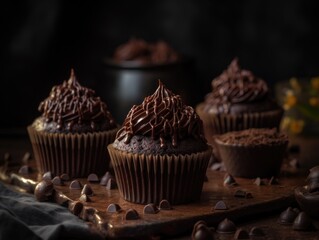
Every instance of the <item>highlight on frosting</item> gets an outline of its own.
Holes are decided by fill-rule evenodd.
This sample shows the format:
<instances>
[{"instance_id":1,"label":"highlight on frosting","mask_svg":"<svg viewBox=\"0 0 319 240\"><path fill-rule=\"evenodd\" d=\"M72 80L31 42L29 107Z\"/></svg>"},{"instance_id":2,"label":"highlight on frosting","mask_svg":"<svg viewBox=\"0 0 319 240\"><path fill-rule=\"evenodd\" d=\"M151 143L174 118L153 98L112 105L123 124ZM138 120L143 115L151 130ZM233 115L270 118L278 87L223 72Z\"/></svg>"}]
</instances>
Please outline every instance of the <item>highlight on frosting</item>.
<instances>
[{"instance_id":1,"label":"highlight on frosting","mask_svg":"<svg viewBox=\"0 0 319 240\"><path fill-rule=\"evenodd\" d=\"M164 41L158 41L154 43L149 43L142 39L135 38L131 38L128 42L119 46L115 51L113 57L117 61L137 61L143 63L148 63L157 64L173 62L177 61L180 57L178 53L174 49L170 47L168 43Z\"/></svg>"},{"instance_id":2,"label":"highlight on frosting","mask_svg":"<svg viewBox=\"0 0 319 240\"><path fill-rule=\"evenodd\" d=\"M154 94L145 98L142 104L138 105L134 105L128 114L124 122L122 127L118 132L116 138L119 141L124 141L126 144L130 142L131 138L136 135L148 136L155 140L160 140L160 146L165 148L167 139L171 141L173 146L177 146L178 141L186 137L193 137L197 139L204 139L203 132L202 122L198 115L195 112L193 108L184 104L180 96L173 93L164 86L160 80L159 85Z\"/></svg>"},{"instance_id":3,"label":"highlight on frosting","mask_svg":"<svg viewBox=\"0 0 319 240\"><path fill-rule=\"evenodd\" d=\"M65 81L60 85L54 86L51 91L49 97L40 103L38 110L42 112L42 116L46 123L54 122L57 123L57 128L60 129L66 126L68 130L72 130L73 125L80 125L87 124L92 130L96 129L97 125L102 124L110 129L115 127L116 123L108 110L106 105L100 98L95 96L95 91L91 89L81 86L76 79L73 68L69 80Z\"/></svg>"},{"instance_id":4,"label":"highlight on frosting","mask_svg":"<svg viewBox=\"0 0 319 240\"><path fill-rule=\"evenodd\" d=\"M239 65L237 57L235 58L228 67L223 73L212 81L212 92L206 96L206 102L213 104L218 104L227 112L230 104L239 103L244 103L255 102L263 100L268 96L268 87L265 81L260 78L256 77L251 71L242 69Z\"/></svg>"}]
</instances>

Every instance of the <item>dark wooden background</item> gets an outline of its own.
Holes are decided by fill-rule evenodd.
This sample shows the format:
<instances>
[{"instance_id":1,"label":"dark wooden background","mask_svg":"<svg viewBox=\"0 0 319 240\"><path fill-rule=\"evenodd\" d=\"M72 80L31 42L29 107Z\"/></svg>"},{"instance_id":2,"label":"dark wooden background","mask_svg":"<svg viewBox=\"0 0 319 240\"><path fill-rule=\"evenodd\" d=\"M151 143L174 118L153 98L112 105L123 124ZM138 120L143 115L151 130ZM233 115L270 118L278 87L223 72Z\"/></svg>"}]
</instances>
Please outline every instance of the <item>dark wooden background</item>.
<instances>
[{"instance_id":1,"label":"dark wooden background","mask_svg":"<svg viewBox=\"0 0 319 240\"><path fill-rule=\"evenodd\" d=\"M193 84L200 85L196 101L200 101L210 89L210 81L226 67L234 56L238 56L242 66L253 71L272 85L279 81L295 76L300 77L319 75L319 41L318 0L286 0L278 1L272 0L220 1L204 0L198 1L194 0L116 1L94 1L32 0L16 1L2 1L0 7L1 11L0 60L0 100L1 106L0 129L4 129L20 127L25 128L38 114L37 109L39 102L47 96L52 86L60 83L69 77L70 68L74 67L81 82L85 85L93 87L101 79L99 74L103 69L102 59L111 53L116 46L126 41L132 36L140 37L150 41L162 39L170 43L175 49L194 58L196 63L197 77Z\"/></svg>"}]
</instances>

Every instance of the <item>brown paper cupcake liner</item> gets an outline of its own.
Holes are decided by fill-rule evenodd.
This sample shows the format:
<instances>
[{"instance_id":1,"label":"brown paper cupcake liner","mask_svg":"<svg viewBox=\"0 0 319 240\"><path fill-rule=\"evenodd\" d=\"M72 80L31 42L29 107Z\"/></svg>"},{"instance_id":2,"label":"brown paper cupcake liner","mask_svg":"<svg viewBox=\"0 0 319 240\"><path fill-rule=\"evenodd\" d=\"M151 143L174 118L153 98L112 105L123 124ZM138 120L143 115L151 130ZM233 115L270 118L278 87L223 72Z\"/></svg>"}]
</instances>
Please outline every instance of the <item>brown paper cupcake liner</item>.
<instances>
[{"instance_id":1,"label":"brown paper cupcake liner","mask_svg":"<svg viewBox=\"0 0 319 240\"><path fill-rule=\"evenodd\" d=\"M283 110L279 109L271 111L259 112L245 113L236 115L226 114L217 114L204 112L202 109L202 105L198 105L196 109L197 113L203 121L204 130L205 136L208 142L212 144L214 143L213 136L217 134L221 134L232 131L238 131L251 128L279 128L280 123L283 115Z\"/></svg>"},{"instance_id":2,"label":"brown paper cupcake liner","mask_svg":"<svg viewBox=\"0 0 319 240\"><path fill-rule=\"evenodd\" d=\"M151 155L127 153L116 149L110 144L108 148L116 177L120 193L123 198L128 201L141 204L153 203L158 204L161 200L166 199L172 204L180 204L199 200L201 194L208 163L211 155L211 149L201 152L188 155Z\"/></svg>"},{"instance_id":3,"label":"brown paper cupcake liner","mask_svg":"<svg viewBox=\"0 0 319 240\"><path fill-rule=\"evenodd\" d=\"M28 126L28 131L32 146L38 170L41 174L45 172L50 171L56 175L59 175L66 172L71 178L86 177L91 173L95 173L102 176L107 170L109 166L110 160L107 150L107 145L114 141L117 130L117 128L109 131L92 133L75 134L53 133L47 133L36 131L32 126Z\"/></svg>"},{"instance_id":4,"label":"brown paper cupcake liner","mask_svg":"<svg viewBox=\"0 0 319 240\"><path fill-rule=\"evenodd\" d=\"M267 177L278 176L280 172L281 167L286 150L287 146L287 142L281 144L275 145L248 146L244 146L225 144L220 141L216 139L215 143L216 143L220 157L224 164L225 168L227 172L235 177L253 178L262 177L260 178Z\"/></svg>"}]
</instances>

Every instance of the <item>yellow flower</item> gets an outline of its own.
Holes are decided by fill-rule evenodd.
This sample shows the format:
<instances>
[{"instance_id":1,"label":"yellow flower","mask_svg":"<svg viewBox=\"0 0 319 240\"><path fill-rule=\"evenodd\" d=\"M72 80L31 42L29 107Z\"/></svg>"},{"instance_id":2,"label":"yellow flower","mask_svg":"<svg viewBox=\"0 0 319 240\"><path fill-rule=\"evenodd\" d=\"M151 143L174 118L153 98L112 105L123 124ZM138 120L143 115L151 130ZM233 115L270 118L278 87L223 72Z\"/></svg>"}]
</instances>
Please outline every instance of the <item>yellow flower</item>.
<instances>
[{"instance_id":1,"label":"yellow flower","mask_svg":"<svg viewBox=\"0 0 319 240\"><path fill-rule=\"evenodd\" d=\"M295 134L298 134L302 132L305 124L303 120L292 120L290 124L290 131Z\"/></svg>"},{"instance_id":2,"label":"yellow flower","mask_svg":"<svg viewBox=\"0 0 319 240\"><path fill-rule=\"evenodd\" d=\"M287 116L286 116L282 119L280 128L285 131L288 130L291 122L291 118Z\"/></svg>"},{"instance_id":3,"label":"yellow flower","mask_svg":"<svg viewBox=\"0 0 319 240\"><path fill-rule=\"evenodd\" d=\"M311 79L311 84L312 88L317 89L315 90L319 90L319 76L317 77L315 77Z\"/></svg>"},{"instance_id":4,"label":"yellow flower","mask_svg":"<svg viewBox=\"0 0 319 240\"><path fill-rule=\"evenodd\" d=\"M288 110L295 105L296 105L297 101L297 97L295 96L293 91L291 90L287 90L286 93L286 95L284 99L284 103L283 108L286 110Z\"/></svg>"},{"instance_id":5,"label":"yellow flower","mask_svg":"<svg viewBox=\"0 0 319 240\"><path fill-rule=\"evenodd\" d=\"M290 79L289 82L291 86L294 91L299 92L301 91L301 87L299 83L297 78L294 77Z\"/></svg>"},{"instance_id":6,"label":"yellow flower","mask_svg":"<svg viewBox=\"0 0 319 240\"><path fill-rule=\"evenodd\" d=\"M319 106L319 97L311 97L309 100L309 104L312 106L317 107L315 106Z\"/></svg>"}]
</instances>

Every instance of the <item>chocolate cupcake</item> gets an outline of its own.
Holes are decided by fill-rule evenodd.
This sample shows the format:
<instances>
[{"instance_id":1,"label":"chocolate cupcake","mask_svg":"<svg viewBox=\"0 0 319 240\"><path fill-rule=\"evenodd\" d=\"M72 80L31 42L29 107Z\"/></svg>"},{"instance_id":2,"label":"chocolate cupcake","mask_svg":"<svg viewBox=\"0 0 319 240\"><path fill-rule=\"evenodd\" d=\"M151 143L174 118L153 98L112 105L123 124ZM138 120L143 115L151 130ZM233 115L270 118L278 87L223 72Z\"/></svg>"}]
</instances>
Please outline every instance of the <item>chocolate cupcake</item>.
<instances>
[{"instance_id":1,"label":"chocolate cupcake","mask_svg":"<svg viewBox=\"0 0 319 240\"><path fill-rule=\"evenodd\" d=\"M142 204L153 203L157 204L164 199L168 200L172 204L180 204L198 200L200 197L208 163L211 153L211 149L207 144L203 134L202 122L192 107L185 105L179 95L175 95L159 81L159 86L153 95L146 97L141 105L134 105L127 115L122 127L118 132L114 143L108 146L120 193L123 198L128 201Z\"/></svg>"},{"instance_id":2,"label":"chocolate cupcake","mask_svg":"<svg viewBox=\"0 0 319 240\"><path fill-rule=\"evenodd\" d=\"M257 77L250 71L241 69L238 63L238 59L236 57L224 72L212 81L212 92L207 95L205 101L201 103L196 107L196 111L203 121L205 136L209 143L213 144L213 136L216 134L221 134L232 131L237 131L252 128L278 128L283 114L282 108L271 98L269 89L265 81Z\"/></svg>"},{"instance_id":3,"label":"chocolate cupcake","mask_svg":"<svg viewBox=\"0 0 319 240\"><path fill-rule=\"evenodd\" d=\"M277 176L280 172L281 167L288 143L288 138L286 134L278 132L276 129L248 129L240 131L230 132L221 135L215 136L215 140L221 159L224 163L227 172L236 177L242 177L249 178Z\"/></svg>"},{"instance_id":4,"label":"chocolate cupcake","mask_svg":"<svg viewBox=\"0 0 319 240\"><path fill-rule=\"evenodd\" d=\"M43 113L27 128L33 149L38 169L41 174L50 171L56 175L60 175L66 172L71 178L80 177L85 177L93 172L101 176L108 168L110 160L106 147L109 143L113 142L118 128L106 105L100 98L95 96L95 92L88 88L81 86L76 79L72 69L70 79L57 86L53 87L48 98L41 102L39 106L39 111Z\"/></svg>"}]
</instances>

